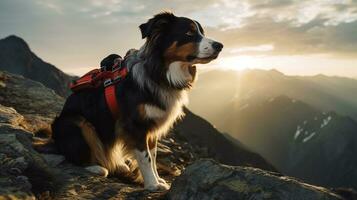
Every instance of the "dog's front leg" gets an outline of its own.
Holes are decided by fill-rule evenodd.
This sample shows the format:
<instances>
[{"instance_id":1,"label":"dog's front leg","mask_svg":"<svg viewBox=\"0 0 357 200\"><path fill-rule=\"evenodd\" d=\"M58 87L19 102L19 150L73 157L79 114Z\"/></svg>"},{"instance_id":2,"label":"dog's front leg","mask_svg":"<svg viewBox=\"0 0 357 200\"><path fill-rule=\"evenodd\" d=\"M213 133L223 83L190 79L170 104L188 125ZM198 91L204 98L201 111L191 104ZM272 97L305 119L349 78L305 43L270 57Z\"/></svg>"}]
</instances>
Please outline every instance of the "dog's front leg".
<instances>
[{"instance_id":1,"label":"dog's front leg","mask_svg":"<svg viewBox=\"0 0 357 200\"><path fill-rule=\"evenodd\" d=\"M142 175L143 176L145 189L152 190L150 191L161 190L168 190L169 188L168 184L159 182L156 175L152 164L153 160L151 157L150 150L148 147L148 143L146 139L144 140L146 141L141 141L141 144L138 144L137 148L134 150L135 156L139 166L140 171Z\"/></svg>"},{"instance_id":2,"label":"dog's front leg","mask_svg":"<svg viewBox=\"0 0 357 200\"><path fill-rule=\"evenodd\" d=\"M157 156L157 146L158 140L156 136L152 136L148 141L148 145L149 147L152 160L152 166L157 179L158 179L159 183L166 184L167 184L165 180L161 178L160 177L157 170L156 160ZM168 187L170 186L168 185L167 185Z\"/></svg>"}]
</instances>

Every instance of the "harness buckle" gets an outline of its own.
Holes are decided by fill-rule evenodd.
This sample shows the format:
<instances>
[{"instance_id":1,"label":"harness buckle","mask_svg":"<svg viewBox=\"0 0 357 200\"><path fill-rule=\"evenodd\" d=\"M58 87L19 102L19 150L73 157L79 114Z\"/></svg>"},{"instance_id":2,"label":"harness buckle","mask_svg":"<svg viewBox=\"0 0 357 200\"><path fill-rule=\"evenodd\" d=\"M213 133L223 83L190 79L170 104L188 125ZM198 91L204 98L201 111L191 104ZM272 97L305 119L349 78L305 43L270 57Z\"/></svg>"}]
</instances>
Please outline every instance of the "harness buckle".
<instances>
[{"instance_id":1,"label":"harness buckle","mask_svg":"<svg viewBox=\"0 0 357 200\"><path fill-rule=\"evenodd\" d=\"M106 87L112 84L113 83L112 79L106 79L104 82L104 87Z\"/></svg>"}]
</instances>

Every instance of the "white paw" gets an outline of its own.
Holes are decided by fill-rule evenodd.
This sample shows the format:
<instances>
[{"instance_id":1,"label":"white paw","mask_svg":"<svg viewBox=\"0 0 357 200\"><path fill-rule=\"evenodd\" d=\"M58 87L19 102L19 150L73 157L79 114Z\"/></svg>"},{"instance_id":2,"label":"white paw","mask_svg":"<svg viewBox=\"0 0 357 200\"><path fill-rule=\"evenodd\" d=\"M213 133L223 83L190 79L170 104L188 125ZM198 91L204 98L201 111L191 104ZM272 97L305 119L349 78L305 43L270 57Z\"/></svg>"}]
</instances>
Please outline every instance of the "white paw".
<instances>
[{"instance_id":1,"label":"white paw","mask_svg":"<svg viewBox=\"0 0 357 200\"><path fill-rule=\"evenodd\" d=\"M103 167L96 165L95 166L91 166L84 168L87 170L91 172L100 176L107 177L109 173L107 169Z\"/></svg>"},{"instance_id":2,"label":"white paw","mask_svg":"<svg viewBox=\"0 0 357 200\"><path fill-rule=\"evenodd\" d=\"M151 191L165 191L170 189L170 186L166 183L157 183L159 184L149 185L144 188L148 190Z\"/></svg>"}]
</instances>

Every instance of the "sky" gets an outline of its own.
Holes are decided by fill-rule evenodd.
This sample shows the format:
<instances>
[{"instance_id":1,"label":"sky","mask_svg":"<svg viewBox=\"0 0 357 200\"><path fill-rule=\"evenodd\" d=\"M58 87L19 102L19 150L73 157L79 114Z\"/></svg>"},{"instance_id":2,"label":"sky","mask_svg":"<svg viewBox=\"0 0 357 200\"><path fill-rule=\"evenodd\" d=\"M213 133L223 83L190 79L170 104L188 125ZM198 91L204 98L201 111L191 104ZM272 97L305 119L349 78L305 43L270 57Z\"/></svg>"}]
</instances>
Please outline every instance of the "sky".
<instances>
[{"instance_id":1,"label":"sky","mask_svg":"<svg viewBox=\"0 0 357 200\"><path fill-rule=\"evenodd\" d=\"M357 0L204 0L93 0L0 0L0 39L14 34L26 40L33 51L40 57L68 73L80 75L93 68L98 67L100 59L111 53L118 53L123 55L129 48L139 48L143 43L138 26L160 11L172 11L175 15L189 17L200 22L204 28L207 36L223 43L225 47L219 58L207 66L199 66L199 70L222 69L235 69L239 70L248 68L277 69L286 74L297 75L309 75L322 74L353 77L357 79Z\"/></svg>"}]
</instances>

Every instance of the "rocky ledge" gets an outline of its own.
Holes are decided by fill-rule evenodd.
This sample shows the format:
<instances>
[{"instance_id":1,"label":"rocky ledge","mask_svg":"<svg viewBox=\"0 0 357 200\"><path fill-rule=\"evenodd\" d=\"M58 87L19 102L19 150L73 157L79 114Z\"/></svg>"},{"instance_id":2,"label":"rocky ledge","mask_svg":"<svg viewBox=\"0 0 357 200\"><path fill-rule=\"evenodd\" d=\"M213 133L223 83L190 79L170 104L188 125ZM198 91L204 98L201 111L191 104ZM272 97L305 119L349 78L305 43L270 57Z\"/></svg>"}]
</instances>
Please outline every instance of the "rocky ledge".
<instances>
[{"instance_id":1,"label":"rocky ledge","mask_svg":"<svg viewBox=\"0 0 357 200\"><path fill-rule=\"evenodd\" d=\"M6 73L0 73L0 199L352 199L356 198L355 194L351 191L331 190L306 184L292 178L287 177L275 172L270 172L256 168L239 166L235 167L221 164L214 160L200 159L206 157L211 157L221 161L218 153L215 158L207 151L207 147L197 146L176 131L160 142L158 154L159 173L172 184L171 189L166 192L149 192L144 190L141 185L129 182L115 176L106 178L100 177L89 173L82 168L67 162L61 155L57 154L55 148L39 149L35 150L36 145L46 139L46 135L34 135L34 131L45 127L48 122L59 112L64 100L51 90L36 82L28 80L22 77ZM258 166L250 161L250 165Z\"/></svg>"},{"instance_id":2,"label":"rocky ledge","mask_svg":"<svg viewBox=\"0 0 357 200\"><path fill-rule=\"evenodd\" d=\"M218 163L213 160L202 159L189 166L180 177L175 180L168 195L170 199L180 200L193 199L199 199L203 200L214 199L234 200L239 199L270 199L275 200L282 199L297 200L315 200L319 199L328 200L339 200L343 198L329 190L324 188L311 185L300 182L292 178L283 176L277 173L269 172L255 168L223 165Z\"/></svg>"}]
</instances>

